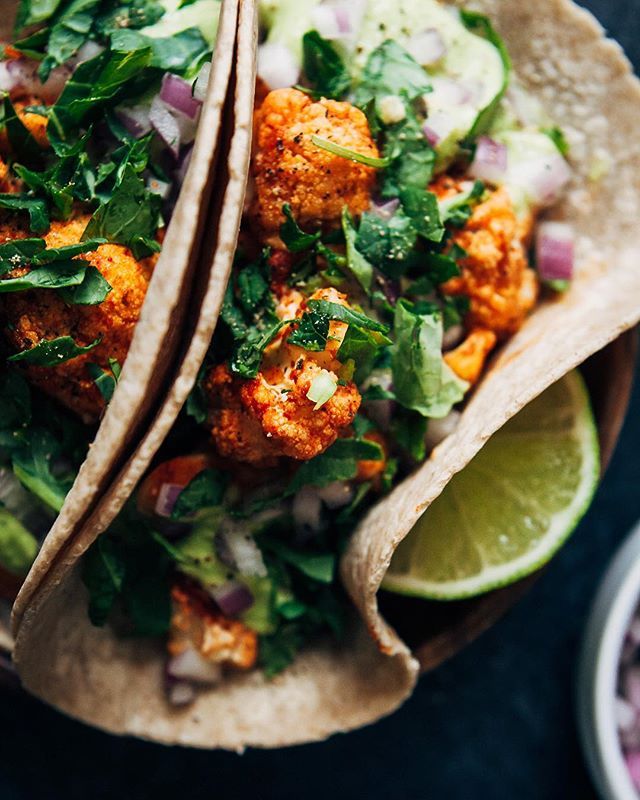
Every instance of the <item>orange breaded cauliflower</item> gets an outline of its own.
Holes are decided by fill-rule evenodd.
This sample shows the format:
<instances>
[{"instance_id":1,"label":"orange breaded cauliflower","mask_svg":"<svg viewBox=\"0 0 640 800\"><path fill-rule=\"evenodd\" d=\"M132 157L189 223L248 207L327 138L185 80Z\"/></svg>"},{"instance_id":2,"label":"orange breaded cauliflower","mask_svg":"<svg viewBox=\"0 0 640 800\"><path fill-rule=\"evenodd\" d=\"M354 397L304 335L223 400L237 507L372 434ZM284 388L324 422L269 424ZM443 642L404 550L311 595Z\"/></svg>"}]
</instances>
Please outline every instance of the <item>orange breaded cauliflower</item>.
<instances>
[{"instance_id":1,"label":"orange breaded cauliflower","mask_svg":"<svg viewBox=\"0 0 640 800\"><path fill-rule=\"evenodd\" d=\"M517 331L537 300L538 284L534 271L529 267L525 247L525 241L530 228L530 219L521 221L517 218L507 189L499 189L491 194L488 199L477 205L464 227L453 234L453 241L467 252L467 256L459 261L463 275L451 279L441 287L446 294L469 296L470 309L465 322L468 329L481 328L494 332L501 339ZM441 198L461 191L459 184L452 178L446 176L430 187Z\"/></svg>"},{"instance_id":2,"label":"orange breaded cauliflower","mask_svg":"<svg viewBox=\"0 0 640 800\"><path fill-rule=\"evenodd\" d=\"M483 370L486 359L497 342L497 335L492 331L478 328L471 331L465 340L456 348L444 354L444 360L451 369L461 378L473 384L478 380Z\"/></svg>"},{"instance_id":3,"label":"orange breaded cauliflower","mask_svg":"<svg viewBox=\"0 0 640 800\"><path fill-rule=\"evenodd\" d=\"M106 244L82 257L101 272L113 289L99 305L67 305L55 291L37 290L4 295L2 303L5 317L5 336L17 351L29 350L43 340L68 335L83 347L100 338L100 344L86 354L64 362L55 367L26 366L25 373L31 382L88 421L98 420L104 406L104 400L87 369L87 363L95 363L109 371L109 358L117 360L120 365L124 363L144 299L153 267L153 259L137 262L129 249L119 245ZM53 222L45 239L49 248L79 243L90 216L83 215L66 222ZM28 234L14 223L8 225L0 224L0 242L13 238L22 238Z\"/></svg>"},{"instance_id":4,"label":"orange breaded cauliflower","mask_svg":"<svg viewBox=\"0 0 640 800\"><path fill-rule=\"evenodd\" d=\"M258 650L257 634L238 620L229 619L217 612L195 591L190 591L180 585L174 585L171 592L173 607L168 648L171 655L176 656L190 648L196 649L198 653L210 662L239 669L250 669L256 664Z\"/></svg>"},{"instance_id":5,"label":"orange breaded cauliflower","mask_svg":"<svg viewBox=\"0 0 640 800\"><path fill-rule=\"evenodd\" d=\"M292 328L286 328L265 351L259 374L252 380L234 379L225 365L220 365L212 371L206 385L213 406L210 418L214 442L221 455L241 461L265 464L280 456L301 460L308 460L326 450L353 420L360 405L360 394L355 384L337 385L334 395L319 408L307 395L313 382L324 370L337 383L341 365L335 356L348 327L345 323L331 321L326 349L320 352L310 352L287 341ZM298 318L306 310L306 302L295 292L289 303L285 295L280 297L279 311L286 320L293 311ZM346 298L333 288L319 289L309 299L323 299L346 305Z\"/></svg>"},{"instance_id":6,"label":"orange breaded cauliflower","mask_svg":"<svg viewBox=\"0 0 640 800\"><path fill-rule=\"evenodd\" d=\"M255 194L249 214L264 241L282 247L278 233L283 220L282 205L289 202L294 217L302 227L330 229L339 226L343 207L347 206L351 214L358 215L368 208L375 179L374 169L328 152L314 144L311 137L315 135L367 156L378 157L378 149L371 136L366 116L358 109L349 103L324 99L316 101L296 89L279 89L269 93L255 115L255 152L252 164L252 173L255 183Z\"/></svg>"},{"instance_id":7,"label":"orange breaded cauliflower","mask_svg":"<svg viewBox=\"0 0 640 800\"><path fill-rule=\"evenodd\" d=\"M40 147L44 149L48 147L49 143L46 131L48 123L48 118L43 115L31 112L27 112L25 109L32 106L38 106L43 104L41 99L35 96L23 96L13 101L14 107L19 118ZM11 147L4 127L0 133L0 152L6 155L10 152Z\"/></svg>"}]
</instances>

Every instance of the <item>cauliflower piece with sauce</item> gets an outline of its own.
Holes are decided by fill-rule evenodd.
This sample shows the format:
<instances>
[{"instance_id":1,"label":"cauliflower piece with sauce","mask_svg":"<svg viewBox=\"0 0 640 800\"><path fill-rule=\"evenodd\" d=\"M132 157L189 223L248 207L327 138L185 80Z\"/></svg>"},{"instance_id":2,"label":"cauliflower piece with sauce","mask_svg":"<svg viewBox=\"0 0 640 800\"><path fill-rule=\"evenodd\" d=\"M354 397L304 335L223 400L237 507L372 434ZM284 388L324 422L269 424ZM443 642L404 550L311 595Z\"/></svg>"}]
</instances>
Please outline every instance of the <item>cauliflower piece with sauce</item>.
<instances>
[{"instance_id":1,"label":"cauliflower piece with sauce","mask_svg":"<svg viewBox=\"0 0 640 800\"><path fill-rule=\"evenodd\" d=\"M181 585L173 585L171 592L173 609L172 613L168 649L172 656L179 655L189 648L193 648L209 662L244 670L250 669L255 666L258 653L258 638L256 633L238 620L230 619L215 610L194 591L189 591Z\"/></svg>"},{"instance_id":2,"label":"cauliflower piece with sauce","mask_svg":"<svg viewBox=\"0 0 640 800\"><path fill-rule=\"evenodd\" d=\"M67 305L56 292L44 289L3 295L2 302L5 319L5 335L12 347L19 351L30 349L43 340L68 335L83 347L100 338L100 343L88 353L69 360L55 367L25 366L25 372L29 381L88 421L97 420L106 404L87 369L87 363L94 363L109 371L109 358L116 359L120 365L124 363L139 316L153 268L154 257L138 262L127 247L106 243L93 252L85 254L83 258L98 270L113 288L99 305ZM90 216L81 215L66 222L53 222L49 231L44 237L49 248L79 243ZM14 220L0 222L0 242L28 236L26 228ZM14 277L28 270L13 270L8 277Z\"/></svg>"},{"instance_id":3,"label":"cauliflower piece with sauce","mask_svg":"<svg viewBox=\"0 0 640 800\"><path fill-rule=\"evenodd\" d=\"M463 342L456 348L444 354L444 361L460 378L472 384L476 383L482 373L486 359L497 342L496 334L490 330L478 328L471 331Z\"/></svg>"},{"instance_id":4,"label":"cauliflower piece with sauce","mask_svg":"<svg viewBox=\"0 0 640 800\"><path fill-rule=\"evenodd\" d=\"M453 241L467 252L467 256L459 261L463 274L448 281L441 287L446 294L469 296L470 308L465 321L467 329L482 329L493 331L499 339L508 337L520 328L536 301L538 293L538 282L534 271L529 267L525 248L532 221L530 217L518 220L507 190L503 188L491 193L488 199L478 204L466 224L453 234ZM462 191L460 183L446 175L429 188L441 199Z\"/></svg>"},{"instance_id":5,"label":"cauliflower piece with sauce","mask_svg":"<svg viewBox=\"0 0 640 800\"><path fill-rule=\"evenodd\" d=\"M265 351L259 374L254 379L242 380L233 377L226 365L217 365L209 375L205 387L212 402L210 420L214 442L221 455L237 460L257 464L272 465L277 457L284 456L299 460L308 460L325 451L352 422L360 406L361 396L355 384L337 385L334 395L318 408L307 396L314 379L325 369L338 384L337 374L341 366L336 355L347 329L346 323L331 321L326 349L320 352L312 352L287 342L292 327L287 326ZM283 319L301 316L306 309L306 302L297 291L291 297L283 290L279 298L278 312ZM347 306L346 297L332 288L317 290L309 299L322 299Z\"/></svg>"},{"instance_id":6,"label":"cauliflower piece with sauce","mask_svg":"<svg viewBox=\"0 0 640 800\"><path fill-rule=\"evenodd\" d=\"M278 89L267 94L255 115L255 151L252 163L252 174L255 184L255 196L248 213L264 241L277 247L282 245L279 239L279 229L284 219L281 206L289 202L294 217L301 227L331 229L339 226L344 205L354 215L359 215L369 207L376 174L373 168L330 153L314 144L311 137L315 135L367 156L378 157L378 149L372 138L365 115L350 103L324 99L316 101L296 89Z\"/></svg>"}]
</instances>

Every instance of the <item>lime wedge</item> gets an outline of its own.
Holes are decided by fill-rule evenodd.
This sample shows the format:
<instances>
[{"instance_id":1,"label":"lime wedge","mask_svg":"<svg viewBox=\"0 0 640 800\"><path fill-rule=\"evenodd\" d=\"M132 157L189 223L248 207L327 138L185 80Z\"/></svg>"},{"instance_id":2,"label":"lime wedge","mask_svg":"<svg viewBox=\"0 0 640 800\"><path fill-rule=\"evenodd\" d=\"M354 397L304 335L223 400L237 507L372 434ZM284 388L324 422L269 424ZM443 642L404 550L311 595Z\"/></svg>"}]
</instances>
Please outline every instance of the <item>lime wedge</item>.
<instances>
[{"instance_id":1,"label":"lime wedge","mask_svg":"<svg viewBox=\"0 0 640 800\"><path fill-rule=\"evenodd\" d=\"M433 599L450 600L470 597L513 582L534 571L549 560L571 533L588 508L598 482L600 465L597 432L586 389L579 373L573 371L528 405L491 438L475 458L452 479L396 550L382 586L389 591Z\"/></svg>"}]
</instances>

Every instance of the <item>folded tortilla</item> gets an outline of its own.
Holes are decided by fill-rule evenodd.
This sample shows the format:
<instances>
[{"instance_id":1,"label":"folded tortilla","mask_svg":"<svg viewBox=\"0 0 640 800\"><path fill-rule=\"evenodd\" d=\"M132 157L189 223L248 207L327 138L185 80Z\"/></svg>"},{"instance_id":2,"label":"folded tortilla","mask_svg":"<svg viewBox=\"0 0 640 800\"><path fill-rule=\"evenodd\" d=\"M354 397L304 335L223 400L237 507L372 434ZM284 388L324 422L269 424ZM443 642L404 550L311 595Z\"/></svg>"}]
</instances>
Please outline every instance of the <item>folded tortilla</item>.
<instances>
[{"instance_id":1,"label":"folded tortilla","mask_svg":"<svg viewBox=\"0 0 640 800\"><path fill-rule=\"evenodd\" d=\"M107 408L96 436L59 515L44 542L24 585L27 597L49 568L59 549L82 524L90 508L106 491L115 472L129 455L157 409L159 400L166 392L166 386L182 345L181 331L191 292L201 240L211 219L206 213L213 187L218 178L216 171L218 159L223 107L227 96L237 24L238 0L225 0L221 6L218 35L207 96L202 108L199 128L190 163L145 299L130 348L112 399ZM8 30L0 29L0 37L9 38L11 26ZM8 644L8 632L4 632L0 644Z\"/></svg>"},{"instance_id":2,"label":"folded tortilla","mask_svg":"<svg viewBox=\"0 0 640 800\"><path fill-rule=\"evenodd\" d=\"M578 270L570 292L542 305L504 348L467 405L457 431L434 451L433 457L373 509L357 529L342 565L342 576L361 616L342 646L320 643L304 652L290 669L270 682L257 672L232 678L217 688L202 692L189 709L172 709L163 698L161 643L117 640L109 629L92 629L86 614L86 593L80 581L77 559L112 519L140 477L196 375L197 365L188 359L203 356L213 325L201 319L178 380L148 436L80 533L71 541L34 591L22 594L15 618L17 632L16 663L25 687L65 712L113 732L134 734L148 739L206 747L277 746L315 740L368 723L393 710L407 697L417 680L418 666L406 646L378 613L376 594L397 545L454 474L464 467L497 429L546 387L640 320L640 232L637 223L640 213L640 142L640 87L618 45L605 39L601 28L591 15L566 0L543 0L531 7L512 0L478 0L472 6L488 15L506 41L521 81L568 133L575 158L573 182L563 203L554 209L554 216L571 221L578 233ZM214 263L211 282L200 312L218 312L227 272ZM249 136L250 115L242 103L244 72L239 66L236 102L236 136ZM228 197L219 231L219 248L241 213ZM605 175L593 181L588 174L605 152L611 161ZM247 58L247 19L240 25L239 65ZM230 166L232 178L235 153L232 147ZM366 632L371 632L379 648L374 647ZM240 16L251 14L244 5Z\"/></svg>"}]
</instances>

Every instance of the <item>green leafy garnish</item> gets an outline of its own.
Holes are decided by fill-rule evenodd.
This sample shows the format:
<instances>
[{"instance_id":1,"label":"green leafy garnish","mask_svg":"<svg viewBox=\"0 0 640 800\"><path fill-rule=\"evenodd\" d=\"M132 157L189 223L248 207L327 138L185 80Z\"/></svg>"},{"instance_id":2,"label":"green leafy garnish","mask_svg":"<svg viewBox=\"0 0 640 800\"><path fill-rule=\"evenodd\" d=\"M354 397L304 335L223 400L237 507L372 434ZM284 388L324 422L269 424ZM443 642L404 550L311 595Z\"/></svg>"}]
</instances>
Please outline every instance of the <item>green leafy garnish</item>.
<instances>
[{"instance_id":1,"label":"green leafy garnish","mask_svg":"<svg viewBox=\"0 0 640 800\"><path fill-rule=\"evenodd\" d=\"M383 97L391 95L404 96L411 101L422 95L431 91L431 84L428 75L409 53L393 40L386 40L372 52L363 71L360 82L355 91L355 104L364 109L371 101L376 102Z\"/></svg>"},{"instance_id":2,"label":"green leafy garnish","mask_svg":"<svg viewBox=\"0 0 640 800\"><path fill-rule=\"evenodd\" d=\"M55 367L69 360L86 353L97 347L101 340L99 337L87 346L79 346L71 336L62 336L49 340L43 339L33 347L10 356L7 361L24 363L29 365L47 367Z\"/></svg>"},{"instance_id":3,"label":"green leafy garnish","mask_svg":"<svg viewBox=\"0 0 640 800\"><path fill-rule=\"evenodd\" d=\"M40 66L38 73L41 81L45 82L53 69L69 60L80 49L87 39L92 28L94 16L102 0L73 0L54 17L50 30L46 50L47 54Z\"/></svg>"},{"instance_id":4,"label":"green leafy garnish","mask_svg":"<svg viewBox=\"0 0 640 800\"><path fill-rule=\"evenodd\" d=\"M423 416L439 418L446 416L454 404L461 401L469 385L456 376L442 358L442 320L438 313L417 313L409 302L402 300L396 304L394 324L394 343L391 349L394 392L398 402L406 408L416 411Z\"/></svg>"},{"instance_id":5,"label":"green leafy garnish","mask_svg":"<svg viewBox=\"0 0 640 800\"><path fill-rule=\"evenodd\" d=\"M389 158L382 158L370 156L360 153L331 141L312 134L311 139L316 146L333 154L351 161L365 165L373 168L382 169L388 167L390 162Z\"/></svg>"},{"instance_id":6,"label":"green leafy garnish","mask_svg":"<svg viewBox=\"0 0 640 800\"><path fill-rule=\"evenodd\" d=\"M346 206L344 206L342 214L342 228L344 235L346 247L347 265L349 270L354 276L363 288L368 292L370 291L373 278L373 268L362 253L356 247L357 232L350 214Z\"/></svg>"},{"instance_id":7,"label":"green leafy garnish","mask_svg":"<svg viewBox=\"0 0 640 800\"><path fill-rule=\"evenodd\" d=\"M339 99L349 90L351 82L349 72L341 58L331 43L314 30L304 34L302 42L303 48L303 70L308 82L313 86L313 94L317 97L323 97Z\"/></svg>"},{"instance_id":8,"label":"green leafy garnish","mask_svg":"<svg viewBox=\"0 0 640 800\"><path fill-rule=\"evenodd\" d=\"M4 96L2 107L0 109L1 114L0 123L0 127L5 129L12 153L17 159L25 160L29 162L37 161L41 158L43 151L16 112L8 94Z\"/></svg>"},{"instance_id":9,"label":"green leafy garnish","mask_svg":"<svg viewBox=\"0 0 640 800\"><path fill-rule=\"evenodd\" d=\"M38 234L45 233L49 228L50 224L47 205L42 199L35 199L23 194L0 194L0 208L16 211L23 211L28 213L30 221L30 226L33 233Z\"/></svg>"},{"instance_id":10,"label":"green leafy garnish","mask_svg":"<svg viewBox=\"0 0 640 800\"><path fill-rule=\"evenodd\" d=\"M149 62L149 66L159 69L176 73L180 73L186 70L209 52L210 48L199 28L190 28L165 38L151 37L137 31L126 28L122 28L115 31L111 37L111 47L122 52L150 49L152 54Z\"/></svg>"},{"instance_id":11,"label":"green leafy garnish","mask_svg":"<svg viewBox=\"0 0 640 800\"><path fill-rule=\"evenodd\" d=\"M570 146L562 129L557 126L547 127L541 130L546 135L552 140L559 152L564 158L568 157L570 150Z\"/></svg>"},{"instance_id":12,"label":"green leafy garnish","mask_svg":"<svg viewBox=\"0 0 640 800\"><path fill-rule=\"evenodd\" d=\"M339 439L323 453L310 460L303 463L287 488L286 495L292 495L305 486L314 486L323 487L335 481L345 481L353 479L357 473L359 460L381 460L383 456L382 448L377 443L362 439Z\"/></svg>"},{"instance_id":13,"label":"green leafy garnish","mask_svg":"<svg viewBox=\"0 0 640 800\"><path fill-rule=\"evenodd\" d=\"M320 232L310 234L303 231L298 225L293 216L291 208L289 204L285 203L282 208L283 213L285 217L285 221L280 227L280 237L287 248L291 252L297 253L308 249L315 245L320 239Z\"/></svg>"},{"instance_id":14,"label":"green leafy garnish","mask_svg":"<svg viewBox=\"0 0 640 800\"><path fill-rule=\"evenodd\" d=\"M180 492L172 513L172 519L181 519L190 516L203 509L214 508L221 504L227 482L227 477L222 471L209 468L197 474L185 488Z\"/></svg>"}]
</instances>

